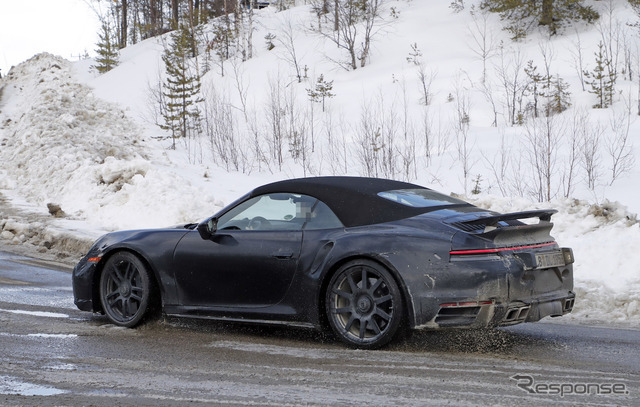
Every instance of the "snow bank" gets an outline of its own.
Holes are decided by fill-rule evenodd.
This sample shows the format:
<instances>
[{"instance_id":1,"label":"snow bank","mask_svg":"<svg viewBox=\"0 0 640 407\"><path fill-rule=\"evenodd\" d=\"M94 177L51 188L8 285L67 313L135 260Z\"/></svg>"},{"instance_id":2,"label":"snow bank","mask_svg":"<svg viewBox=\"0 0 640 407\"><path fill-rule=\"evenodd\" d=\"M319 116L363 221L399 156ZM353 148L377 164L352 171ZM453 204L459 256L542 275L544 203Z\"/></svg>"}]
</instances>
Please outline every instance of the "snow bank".
<instances>
[{"instance_id":1,"label":"snow bank","mask_svg":"<svg viewBox=\"0 0 640 407\"><path fill-rule=\"evenodd\" d=\"M73 80L70 63L62 58L47 54L40 54L13 68L3 81L1 143L0 158L4 175L0 180L0 189L10 189L30 202L42 206L52 202L58 204L67 215L107 228L130 228L156 226L161 219L168 224L197 220L216 210L216 204L211 195L177 174L175 169L153 161L141 128L119 107L95 97L90 88Z\"/></svg>"},{"instance_id":2,"label":"snow bank","mask_svg":"<svg viewBox=\"0 0 640 407\"><path fill-rule=\"evenodd\" d=\"M640 328L640 257L636 254L640 245L640 225L635 214L628 213L625 207L617 203L606 202L600 205L595 205L572 199L559 200L537 205L523 199L511 199L486 196L472 200L474 204L485 208L504 213L534 209L553 208L559 211L552 219L554 226L552 234L562 247L572 247L575 256L574 273L575 290L577 294L576 305L570 318L583 321L604 322L616 322Z\"/></svg>"}]
</instances>

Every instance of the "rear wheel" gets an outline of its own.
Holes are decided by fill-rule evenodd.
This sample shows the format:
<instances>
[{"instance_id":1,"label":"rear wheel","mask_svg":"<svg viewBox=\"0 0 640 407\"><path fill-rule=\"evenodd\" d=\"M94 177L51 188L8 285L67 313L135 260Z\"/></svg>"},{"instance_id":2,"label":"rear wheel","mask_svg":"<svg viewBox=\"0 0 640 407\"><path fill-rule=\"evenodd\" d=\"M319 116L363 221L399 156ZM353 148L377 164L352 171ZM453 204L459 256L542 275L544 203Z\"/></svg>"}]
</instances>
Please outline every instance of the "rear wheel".
<instances>
[{"instance_id":1,"label":"rear wheel","mask_svg":"<svg viewBox=\"0 0 640 407\"><path fill-rule=\"evenodd\" d=\"M339 339L352 346L365 349L374 349L383 346L393 339L398 332L404 312L401 293L393 277L386 269L374 262L365 260L351 261L344 265L334 274L329 283L326 295L326 312L330 326Z\"/></svg>"},{"instance_id":2,"label":"rear wheel","mask_svg":"<svg viewBox=\"0 0 640 407\"><path fill-rule=\"evenodd\" d=\"M100 297L103 309L108 318L115 324L126 327L132 327L138 325L149 312L152 304L151 298L154 294L155 285L148 269L138 257L128 252L118 252L109 258L104 266L100 281Z\"/></svg>"}]
</instances>

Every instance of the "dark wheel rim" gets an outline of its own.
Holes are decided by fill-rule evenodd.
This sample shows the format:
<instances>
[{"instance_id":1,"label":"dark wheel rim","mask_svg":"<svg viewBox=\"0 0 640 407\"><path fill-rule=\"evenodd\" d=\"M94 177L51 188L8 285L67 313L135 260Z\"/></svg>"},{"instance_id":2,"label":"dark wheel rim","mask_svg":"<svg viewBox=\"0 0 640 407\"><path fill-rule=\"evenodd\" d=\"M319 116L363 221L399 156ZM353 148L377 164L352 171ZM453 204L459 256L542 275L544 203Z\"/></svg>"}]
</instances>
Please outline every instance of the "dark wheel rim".
<instances>
[{"instance_id":1,"label":"dark wheel rim","mask_svg":"<svg viewBox=\"0 0 640 407\"><path fill-rule=\"evenodd\" d=\"M335 326L344 337L358 343L377 342L384 336L393 324L395 316L394 309L394 298L388 282L377 270L367 266L359 266L347 269L335 279L331 287L329 298L329 312Z\"/></svg>"},{"instance_id":2,"label":"dark wheel rim","mask_svg":"<svg viewBox=\"0 0 640 407\"><path fill-rule=\"evenodd\" d=\"M146 282L139 268L133 262L126 260L121 260L108 264L104 271L102 291L103 301L103 305L109 316L117 322L126 323L133 321L138 317L140 312L144 312L146 291Z\"/></svg>"}]
</instances>

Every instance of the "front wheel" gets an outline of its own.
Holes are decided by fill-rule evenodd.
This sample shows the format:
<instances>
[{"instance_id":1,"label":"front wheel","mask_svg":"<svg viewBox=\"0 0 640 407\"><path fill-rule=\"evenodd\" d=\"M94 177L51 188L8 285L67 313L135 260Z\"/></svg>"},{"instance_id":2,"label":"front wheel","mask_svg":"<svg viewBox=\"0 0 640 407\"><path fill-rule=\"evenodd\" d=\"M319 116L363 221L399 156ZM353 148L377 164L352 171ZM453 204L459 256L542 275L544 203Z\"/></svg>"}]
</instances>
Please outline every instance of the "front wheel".
<instances>
[{"instance_id":1,"label":"front wheel","mask_svg":"<svg viewBox=\"0 0 640 407\"><path fill-rule=\"evenodd\" d=\"M110 257L105 264L100 280L100 297L103 309L107 317L116 325L127 327L133 327L139 324L149 311L154 288L153 280L148 269L138 257L128 252L119 252Z\"/></svg>"},{"instance_id":2,"label":"front wheel","mask_svg":"<svg viewBox=\"0 0 640 407\"><path fill-rule=\"evenodd\" d=\"M401 293L393 277L386 269L374 262L365 260L351 261L344 265L334 274L329 283L326 295L326 312L330 326L339 339L351 346L364 349L375 349L383 346L393 339L398 332L403 316L403 303Z\"/></svg>"}]
</instances>

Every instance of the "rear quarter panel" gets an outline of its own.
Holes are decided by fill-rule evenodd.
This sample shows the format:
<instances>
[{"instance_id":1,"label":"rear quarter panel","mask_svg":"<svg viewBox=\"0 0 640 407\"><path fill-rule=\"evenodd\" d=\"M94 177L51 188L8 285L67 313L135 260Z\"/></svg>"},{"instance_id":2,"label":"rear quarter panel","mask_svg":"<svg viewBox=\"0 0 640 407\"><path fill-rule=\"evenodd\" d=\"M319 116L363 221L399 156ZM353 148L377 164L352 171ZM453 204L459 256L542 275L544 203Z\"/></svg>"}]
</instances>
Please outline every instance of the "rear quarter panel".
<instances>
[{"instance_id":1,"label":"rear quarter panel","mask_svg":"<svg viewBox=\"0 0 640 407\"><path fill-rule=\"evenodd\" d=\"M416 229L400 225L389 224L346 229L343 232L323 235L317 232L313 234L306 232L303 253L307 253L307 258L301 258L301 268L308 271L305 273L308 283L302 286L315 287L304 291L315 291L315 308L323 312L324 294L328 281L339 266L352 259L363 258L375 260L391 271L402 291L409 314L410 323L413 328L421 318L421 297L432 296L437 283L443 275L449 273L450 264L448 258L451 245L451 233L444 231Z\"/></svg>"}]
</instances>

